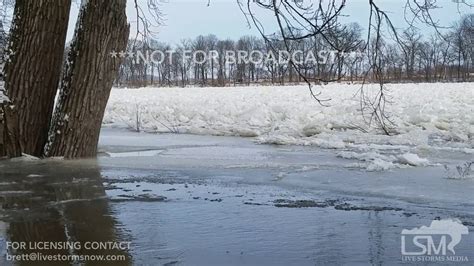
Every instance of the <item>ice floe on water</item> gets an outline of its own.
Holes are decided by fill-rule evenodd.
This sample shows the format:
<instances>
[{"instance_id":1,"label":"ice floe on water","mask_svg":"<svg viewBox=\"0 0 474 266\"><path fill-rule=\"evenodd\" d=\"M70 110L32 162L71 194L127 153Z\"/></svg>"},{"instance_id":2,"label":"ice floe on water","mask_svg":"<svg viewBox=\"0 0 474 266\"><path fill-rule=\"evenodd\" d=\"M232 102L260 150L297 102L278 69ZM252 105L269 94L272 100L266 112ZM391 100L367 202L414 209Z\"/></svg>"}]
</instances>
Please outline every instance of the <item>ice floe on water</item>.
<instances>
[{"instance_id":1,"label":"ice floe on water","mask_svg":"<svg viewBox=\"0 0 474 266\"><path fill-rule=\"evenodd\" d=\"M406 153L397 155L385 155L374 151L366 152L342 151L337 156L342 158L349 159L354 159L360 161L359 163L349 164L348 167L360 167L365 168L370 171L377 171L388 170L394 168L403 168L409 166L426 166L430 164L429 160L424 158L420 158L417 154L410 153Z\"/></svg>"},{"instance_id":2,"label":"ice floe on water","mask_svg":"<svg viewBox=\"0 0 474 266\"><path fill-rule=\"evenodd\" d=\"M387 112L394 123L394 135L388 136L381 133L379 129L367 126L361 114L359 98L355 96L361 85L332 84L318 88L325 98L331 98L328 107L322 106L311 98L306 86L273 87L269 86L217 88L163 88L113 89L104 119L105 126L124 127L159 133L164 132L209 135L228 135L254 138L256 142L264 144L293 145L309 145L329 149L338 149L340 157L358 160L357 166L373 170L385 170L393 168L430 165L429 154L438 151L448 151L470 154L474 154L474 83L435 83L433 84L390 84L387 90L393 102L387 106Z\"/></svg>"}]
</instances>

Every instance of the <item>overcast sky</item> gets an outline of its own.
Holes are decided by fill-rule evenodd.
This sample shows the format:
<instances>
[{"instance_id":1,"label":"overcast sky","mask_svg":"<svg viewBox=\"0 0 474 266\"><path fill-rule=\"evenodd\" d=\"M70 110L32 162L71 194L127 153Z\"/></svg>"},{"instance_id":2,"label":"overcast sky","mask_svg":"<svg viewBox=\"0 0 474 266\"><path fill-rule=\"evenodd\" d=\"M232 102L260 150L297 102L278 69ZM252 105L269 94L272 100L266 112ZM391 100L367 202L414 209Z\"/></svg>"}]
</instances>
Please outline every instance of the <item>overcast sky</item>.
<instances>
[{"instance_id":1,"label":"overcast sky","mask_svg":"<svg viewBox=\"0 0 474 266\"><path fill-rule=\"evenodd\" d=\"M244 15L241 12L235 0L211 0L210 6L207 5L208 0L160 0L161 11L164 16L164 25L154 30L159 32L157 36L160 41L173 43L177 43L182 39L195 37L199 35L213 34L221 38L229 38L236 39L244 35L259 35L255 28L248 29ZM448 26L459 19L460 14L472 13L474 10L463 5L460 10L453 0L438 0L438 5L443 7L433 12L434 16L442 24ZM348 0L343 19L348 22L358 22L363 28L367 28L368 18L368 0ZM404 0L380 0L379 6L390 14L395 25L402 28L407 26L403 16L404 10ZM272 32L276 27L274 17L269 13L261 10L257 14L259 18L266 26L268 32ZM78 5L74 5L72 10L68 38L70 39L74 29L75 19L77 16ZM127 15L132 23L136 18L133 1L128 1ZM138 0L145 9L146 7L146 0ZM133 24L130 31L134 32ZM420 26L422 31L427 29Z\"/></svg>"}]
</instances>

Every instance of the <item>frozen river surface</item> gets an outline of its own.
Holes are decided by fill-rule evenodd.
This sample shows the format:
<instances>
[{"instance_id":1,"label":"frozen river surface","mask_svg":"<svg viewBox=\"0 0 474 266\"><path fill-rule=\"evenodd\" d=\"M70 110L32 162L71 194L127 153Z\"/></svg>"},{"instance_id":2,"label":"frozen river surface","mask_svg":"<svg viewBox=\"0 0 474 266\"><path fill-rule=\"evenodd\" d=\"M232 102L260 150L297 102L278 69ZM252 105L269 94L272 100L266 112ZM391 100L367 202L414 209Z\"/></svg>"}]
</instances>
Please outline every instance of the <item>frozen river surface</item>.
<instances>
[{"instance_id":1,"label":"frozen river surface","mask_svg":"<svg viewBox=\"0 0 474 266\"><path fill-rule=\"evenodd\" d=\"M315 147L258 145L247 139L231 137L139 134L115 129L104 129L100 141L101 156L96 160L65 161L61 160L0 161L0 239L3 244L7 241L131 241L131 248L125 251L101 251L127 256L125 264L148 265L392 265L402 263L401 244L401 230L430 225L433 220L458 219L471 232L474 227L474 182L473 178L449 179L443 165L454 167L472 159L472 154L458 153L434 153L427 156L434 166L405 168L371 172L352 166L355 160L341 158L336 152ZM470 232L456 247L456 255L470 260L465 265L472 265L474 258L474 234ZM0 265L12 264L3 257Z\"/></svg>"}]
</instances>

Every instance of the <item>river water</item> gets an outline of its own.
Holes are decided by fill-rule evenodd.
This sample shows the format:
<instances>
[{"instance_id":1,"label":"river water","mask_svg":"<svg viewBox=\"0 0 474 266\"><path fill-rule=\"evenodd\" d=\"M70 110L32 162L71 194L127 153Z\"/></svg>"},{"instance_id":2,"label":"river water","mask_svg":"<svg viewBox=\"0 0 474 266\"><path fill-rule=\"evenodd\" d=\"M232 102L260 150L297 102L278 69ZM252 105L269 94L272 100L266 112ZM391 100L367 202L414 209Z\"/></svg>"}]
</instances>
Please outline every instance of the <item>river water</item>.
<instances>
[{"instance_id":1,"label":"river water","mask_svg":"<svg viewBox=\"0 0 474 266\"><path fill-rule=\"evenodd\" d=\"M69 265L65 262L16 261L7 260L7 243L12 242L70 241L84 242L130 242L130 248L98 250L40 250L45 254L91 254L122 255L126 260L109 262L110 265L393 265L402 263L401 244L401 230L431 225L432 220L457 219L471 231L474 227L474 179L455 180L446 178L443 166L409 168L380 172L370 172L345 166L354 162L336 156L336 152L313 147L258 145L248 139L228 137L134 133L116 129L103 129L100 142L101 153L98 159L67 161L57 159L0 161L0 241L1 265ZM462 241L456 246L456 255L470 261L456 264L472 265L474 258L474 234L463 235ZM438 154L429 159L454 166L470 159L467 155L453 154ZM89 261L85 265L104 265L103 261ZM30 253L33 249L20 249L15 254ZM439 264L452 265L452 261Z\"/></svg>"}]
</instances>

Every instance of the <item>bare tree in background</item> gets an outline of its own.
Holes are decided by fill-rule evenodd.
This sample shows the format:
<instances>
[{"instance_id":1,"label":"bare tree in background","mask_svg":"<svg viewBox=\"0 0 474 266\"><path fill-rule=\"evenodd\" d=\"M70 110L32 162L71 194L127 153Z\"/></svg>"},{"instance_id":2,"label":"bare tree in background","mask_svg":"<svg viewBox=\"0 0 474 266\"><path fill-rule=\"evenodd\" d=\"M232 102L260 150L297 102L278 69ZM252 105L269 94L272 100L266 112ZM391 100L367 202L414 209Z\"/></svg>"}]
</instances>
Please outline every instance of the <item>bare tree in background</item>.
<instances>
[{"instance_id":1,"label":"bare tree in background","mask_svg":"<svg viewBox=\"0 0 474 266\"><path fill-rule=\"evenodd\" d=\"M406 71L406 75L407 79L413 81L415 74L415 65L416 57L421 47L421 43L420 41L422 37L415 28L409 28L403 32L400 43L403 47L405 67Z\"/></svg>"}]
</instances>

